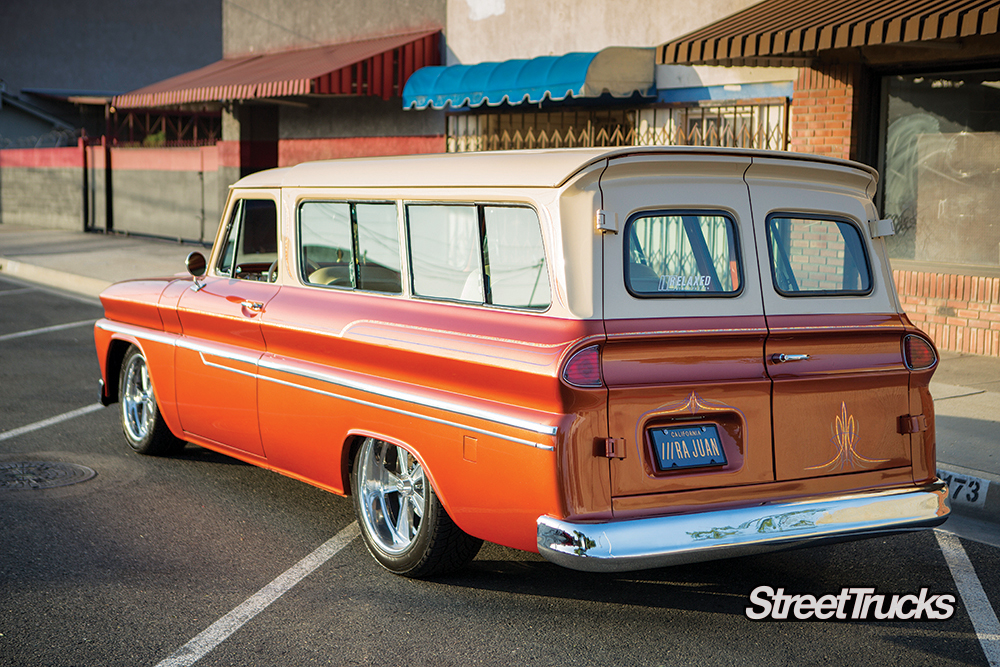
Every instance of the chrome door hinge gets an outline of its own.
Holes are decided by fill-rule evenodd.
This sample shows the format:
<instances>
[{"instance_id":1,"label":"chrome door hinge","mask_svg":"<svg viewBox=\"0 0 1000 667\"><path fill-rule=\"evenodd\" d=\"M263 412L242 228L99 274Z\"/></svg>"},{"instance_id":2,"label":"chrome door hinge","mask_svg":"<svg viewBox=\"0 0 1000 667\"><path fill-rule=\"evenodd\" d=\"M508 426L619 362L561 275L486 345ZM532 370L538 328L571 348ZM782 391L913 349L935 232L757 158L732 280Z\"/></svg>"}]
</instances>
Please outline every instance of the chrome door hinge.
<instances>
[{"instance_id":1,"label":"chrome door hinge","mask_svg":"<svg viewBox=\"0 0 1000 667\"><path fill-rule=\"evenodd\" d=\"M898 432L902 435L922 432L927 430L928 426L925 416L921 414L916 416L906 415L898 417Z\"/></svg>"},{"instance_id":2,"label":"chrome door hinge","mask_svg":"<svg viewBox=\"0 0 1000 667\"><path fill-rule=\"evenodd\" d=\"M599 232L608 232L616 235L618 231L617 218L617 214L611 211L603 210L597 210L596 217L596 230Z\"/></svg>"}]
</instances>

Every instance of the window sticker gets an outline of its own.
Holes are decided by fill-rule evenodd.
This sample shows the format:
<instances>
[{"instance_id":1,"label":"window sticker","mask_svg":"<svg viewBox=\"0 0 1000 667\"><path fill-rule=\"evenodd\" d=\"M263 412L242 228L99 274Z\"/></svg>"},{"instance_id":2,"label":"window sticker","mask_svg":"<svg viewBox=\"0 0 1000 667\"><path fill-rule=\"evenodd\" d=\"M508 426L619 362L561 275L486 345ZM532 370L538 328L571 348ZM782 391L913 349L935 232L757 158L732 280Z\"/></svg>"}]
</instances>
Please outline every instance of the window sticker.
<instances>
[{"instance_id":1,"label":"window sticker","mask_svg":"<svg viewBox=\"0 0 1000 667\"><path fill-rule=\"evenodd\" d=\"M695 290L702 290L711 291L712 277L699 275L688 276L682 275L662 275L660 279L658 291Z\"/></svg>"},{"instance_id":2,"label":"window sticker","mask_svg":"<svg viewBox=\"0 0 1000 667\"><path fill-rule=\"evenodd\" d=\"M741 290L741 273L735 224L729 216L713 213L659 211L634 217L628 223L625 236L625 281L629 292L639 297L710 296L733 296Z\"/></svg>"}]
</instances>

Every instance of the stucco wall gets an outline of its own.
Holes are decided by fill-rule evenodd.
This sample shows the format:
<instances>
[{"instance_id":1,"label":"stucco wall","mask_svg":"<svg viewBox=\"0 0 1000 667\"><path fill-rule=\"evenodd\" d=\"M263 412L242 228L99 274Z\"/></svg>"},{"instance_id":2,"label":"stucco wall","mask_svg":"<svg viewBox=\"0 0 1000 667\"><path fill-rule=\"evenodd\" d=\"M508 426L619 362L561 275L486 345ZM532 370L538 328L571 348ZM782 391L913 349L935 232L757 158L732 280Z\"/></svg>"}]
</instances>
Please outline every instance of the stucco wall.
<instances>
[{"instance_id":1,"label":"stucco wall","mask_svg":"<svg viewBox=\"0 0 1000 667\"><path fill-rule=\"evenodd\" d=\"M583 2L576 0L449 0L447 8L447 64L484 62L562 54L572 52L594 52L609 46L651 47L701 27L753 4L759 0L705 0L695 3L646 0Z\"/></svg>"},{"instance_id":2,"label":"stucco wall","mask_svg":"<svg viewBox=\"0 0 1000 667\"><path fill-rule=\"evenodd\" d=\"M334 2L327 0L296 0L292 10L285 0L242 0L238 3L223 3L223 49L226 57L255 53L279 51L353 40L365 37L388 35L426 28L444 28L446 0L341 0Z\"/></svg>"}]
</instances>

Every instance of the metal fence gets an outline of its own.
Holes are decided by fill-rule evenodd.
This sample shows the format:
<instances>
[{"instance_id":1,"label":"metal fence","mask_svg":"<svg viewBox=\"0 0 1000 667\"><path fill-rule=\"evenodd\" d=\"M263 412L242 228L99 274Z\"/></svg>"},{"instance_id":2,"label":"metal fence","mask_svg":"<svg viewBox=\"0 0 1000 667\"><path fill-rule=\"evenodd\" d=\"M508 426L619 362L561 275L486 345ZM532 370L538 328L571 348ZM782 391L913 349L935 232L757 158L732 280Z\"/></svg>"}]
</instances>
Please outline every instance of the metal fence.
<instances>
[{"instance_id":1,"label":"metal fence","mask_svg":"<svg viewBox=\"0 0 1000 667\"><path fill-rule=\"evenodd\" d=\"M558 148L676 145L721 146L787 150L787 100L781 98L746 104L725 104L563 112L506 112L455 114L449 116L447 126L447 152L458 152Z\"/></svg>"},{"instance_id":2,"label":"metal fence","mask_svg":"<svg viewBox=\"0 0 1000 667\"><path fill-rule=\"evenodd\" d=\"M79 130L69 130L55 129L42 135L11 138L0 136L0 149L50 148L68 147L77 145L80 134Z\"/></svg>"}]
</instances>

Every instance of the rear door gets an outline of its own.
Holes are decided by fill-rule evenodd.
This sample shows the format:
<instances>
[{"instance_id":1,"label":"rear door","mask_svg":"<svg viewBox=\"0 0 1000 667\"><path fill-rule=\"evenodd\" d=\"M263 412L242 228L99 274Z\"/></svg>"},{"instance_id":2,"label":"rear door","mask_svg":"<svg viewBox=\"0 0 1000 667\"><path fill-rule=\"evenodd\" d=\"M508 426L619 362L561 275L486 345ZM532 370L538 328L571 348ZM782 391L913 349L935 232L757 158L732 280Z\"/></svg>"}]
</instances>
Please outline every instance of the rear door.
<instances>
[{"instance_id":1,"label":"rear door","mask_svg":"<svg viewBox=\"0 0 1000 667\"><path fill-rule=\"evenodd\" d=\"M746 177L750 191L763 290L763 300L769 335L765 350L766 368L773 381L773 416L775 471L778 481L897 468L909 466L909 436L899 433L900 417L908 415L908 374L902 355L903 322L896 309L889 265L880 244L872 243L868 222L876 218L869 192L874 190L873 174L851 167L755 157Z\"/></svg>"},{"instance_id":2,"label":"rear door","mask_svg":"<svg viewBox=\"0 0 1000 667\"><path fill-rule=\"evenodd\" d=\"M602 352L602 373L609 392L609 433L615 440L615 456L611 462L611 483L616 515L662 510L664 493L760 483L773 480L770 409L770 382L764 367L765 325L749 199L742 175L751 162L747 156L662 155L611 160L600 181L607 218L617 218L618 233L603 235L604 295L607 341Z\"/></svg>"}]
</instances>

